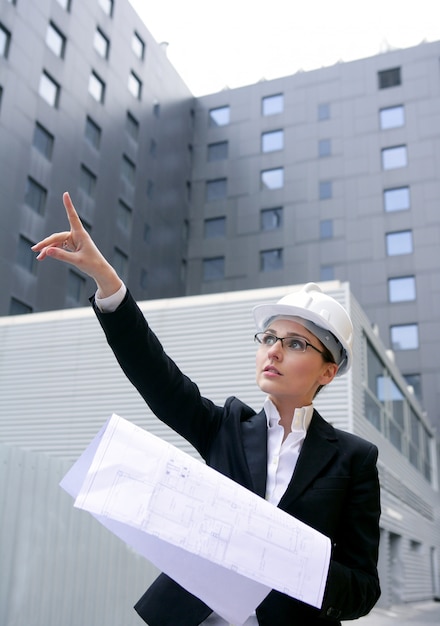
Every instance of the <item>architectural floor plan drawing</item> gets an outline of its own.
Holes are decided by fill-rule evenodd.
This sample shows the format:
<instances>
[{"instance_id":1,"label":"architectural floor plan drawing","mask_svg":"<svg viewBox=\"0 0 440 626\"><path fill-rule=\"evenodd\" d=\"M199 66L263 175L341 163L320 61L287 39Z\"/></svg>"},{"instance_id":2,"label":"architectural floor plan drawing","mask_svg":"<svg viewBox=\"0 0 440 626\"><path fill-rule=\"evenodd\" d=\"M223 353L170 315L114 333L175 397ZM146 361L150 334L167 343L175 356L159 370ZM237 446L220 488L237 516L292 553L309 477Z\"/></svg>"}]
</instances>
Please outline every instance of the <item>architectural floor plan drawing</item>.
<instances>
[{"instance_id":1,"label":"architectural floor plan drawing","mask_svg":"<svg viewBox=\"0 0 440 626\"><path fill-rule=\"evenodd\" d=\"M225 577L234 576L234 586L242 580L247 589L256 589L255 605L250 607L249 614L272 588L319 607L322 602L330 555L329 539L189 455L114 414L92 445L65 478L76 483L76 487L67 491L76 496L75 506L90 512L128 543L160 545L157 552L170 554L170 564L175 560L171 552L176 549L188 559ZM204 597L206 582L201 585L203 589L194 589L194 576L191 572L191 580L183 585L210 605ZM220 607L229 620L232 614L236 624L248 616L235 616L233 606ZM227 598L231 585L227 583L224 603L235 602ZM136 534L136 540L130 541L130 534ZM142 555L151 558L146 548ZM165 571L172 577L173 571Z\"/></svg>"}]
</instances>

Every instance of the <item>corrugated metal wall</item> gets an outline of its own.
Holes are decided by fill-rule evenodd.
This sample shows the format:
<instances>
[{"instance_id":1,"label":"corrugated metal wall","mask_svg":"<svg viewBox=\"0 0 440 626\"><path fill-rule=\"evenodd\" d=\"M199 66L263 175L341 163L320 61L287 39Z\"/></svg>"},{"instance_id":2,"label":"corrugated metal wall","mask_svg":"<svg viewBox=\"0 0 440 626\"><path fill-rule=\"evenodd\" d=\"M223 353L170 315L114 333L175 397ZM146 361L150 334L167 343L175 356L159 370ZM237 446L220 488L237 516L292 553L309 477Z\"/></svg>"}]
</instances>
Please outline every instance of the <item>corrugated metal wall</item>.
<instances>
[{"instance_id":1,"label":"corrugated metal wall","mask_svg":"<svg viewBox=\"0 0 440 626\"><path fill-rule=\"evenodd\" d=\"M73 508L71 499L58 487L59 480L113 411L190 452L190 447L156 419L123 376L90 309L74 310L0 319L0 429L2 472L0 479L1 519L0 623L5 626L89 626L140 623L131 607L155 574L153 570L89 516ZM355 351L358 357L350 375L337 379L318 397L316 405L326 419L338 427L358 433L379 445L381 473L384 479L383 500L384 555L392 532L402 538L400 556L406 565L402 593L405 600L426 598L432 586L426 556L432 547L440 548L438 495L413 467L363 416L363 332L367 333L385 358L384 350L345 284L327 283L322 286L350 310L355 324ZM141 307L166 348L185 373L198 382L202 393L222 404L228 395L236 395L258 410L264 398L255 383L255 351L251 310L255 303L276 300L293 288L285 287L141 303ZM385 558L384 583L391 579L389 560Z\"/></svg>"}]
</instances>

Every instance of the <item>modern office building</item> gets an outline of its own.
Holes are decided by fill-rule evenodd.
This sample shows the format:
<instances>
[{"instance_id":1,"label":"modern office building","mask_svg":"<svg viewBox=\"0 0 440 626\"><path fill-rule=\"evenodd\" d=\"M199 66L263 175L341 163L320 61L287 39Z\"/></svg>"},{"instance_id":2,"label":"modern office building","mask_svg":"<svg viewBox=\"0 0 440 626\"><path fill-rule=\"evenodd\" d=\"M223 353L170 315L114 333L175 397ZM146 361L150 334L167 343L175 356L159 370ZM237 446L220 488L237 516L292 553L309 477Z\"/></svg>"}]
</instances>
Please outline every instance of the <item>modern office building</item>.
<instances>
[{"instance_id":1,"label":"modern office building","mask_svg":"<svg viewBox=\"0 0 440 626\"><path fill-rule=\"evenodd\" d=\"M106 256L110 258L139 298L185 294L182 264L186 252L185 227L187 220L193 115L193 97L167 58L165 49L154 40L127 0L42 0L0 0L0 182L1 198L0 221L0 314L5 315L85 305L92 287L79 272L55 264L38 264L29 246L51 232L65 230L67 225L61 199L63 192L68 189L82 218Z\"/></svg>"}]
</instances>

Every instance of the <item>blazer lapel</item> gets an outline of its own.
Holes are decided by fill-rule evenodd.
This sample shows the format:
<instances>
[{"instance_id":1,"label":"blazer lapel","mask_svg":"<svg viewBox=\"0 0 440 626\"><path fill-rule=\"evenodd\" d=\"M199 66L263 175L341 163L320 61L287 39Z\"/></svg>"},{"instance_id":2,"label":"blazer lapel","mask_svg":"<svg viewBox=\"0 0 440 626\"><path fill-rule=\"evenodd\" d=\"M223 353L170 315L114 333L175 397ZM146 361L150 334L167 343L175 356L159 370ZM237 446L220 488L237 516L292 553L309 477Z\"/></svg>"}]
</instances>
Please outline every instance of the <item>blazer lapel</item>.
<instances>
[{"instance_id":1,"label":"blazer lapel","mask_svg":"<svg viewBox=\"0 0 440 626\"><path fill-rule=\"evenodd\" d=\"M264 498L266 491L267 463L267 421L265 413L263 409L261 412L249 419L242 422L241 426L243 434L243 445L246 459L252 481L254 493Z\"/></svg>"},{"instance_id":2,"label":"blazer lapel","mask_svg":"<svg viewBox=\"0 0 440 626\"><path fill-rule=\"evenodd\" d=\"M305 491L315 478L325 467L331 460L337 452L337 448L335 444L337 441L337 437L333 427L324 420L315 409L315 411L305 439L291 480L278 506L283 510L287 510L296 499Z\"/></svg>"}]
</instances>

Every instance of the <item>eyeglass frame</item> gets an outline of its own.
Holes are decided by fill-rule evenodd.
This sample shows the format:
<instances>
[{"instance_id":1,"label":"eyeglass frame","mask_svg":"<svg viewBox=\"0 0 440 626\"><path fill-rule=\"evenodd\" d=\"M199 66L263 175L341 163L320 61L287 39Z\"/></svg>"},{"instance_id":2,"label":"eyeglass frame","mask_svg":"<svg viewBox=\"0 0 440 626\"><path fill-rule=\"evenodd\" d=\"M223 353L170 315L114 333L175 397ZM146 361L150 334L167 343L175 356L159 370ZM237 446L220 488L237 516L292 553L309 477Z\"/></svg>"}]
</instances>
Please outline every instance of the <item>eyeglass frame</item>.
<instances>
[{"instance_id":1,"label":"eyeglass frame","mask_svg":"<svg viewBox=\"0 0 440 626\"><path fill-rule=\"evenodd\" d=\"M299 340L300 344L305 344L305 347L301 350L290 349L292 352L296 352L305 353L308 347L310 347L322 355L326 353L320 350L308 341L303 337L298 335L291 335L284 337L278 337L273 333L265 331L259 331L254 336L254 341L263 347L270 348L276 345L277 341L280 341L282 347L285 347L283 342L287 339ZM271 345L264 344L258 337L265 336L274 338L275 342Z\"/></svg>"}]
</instances>

